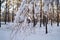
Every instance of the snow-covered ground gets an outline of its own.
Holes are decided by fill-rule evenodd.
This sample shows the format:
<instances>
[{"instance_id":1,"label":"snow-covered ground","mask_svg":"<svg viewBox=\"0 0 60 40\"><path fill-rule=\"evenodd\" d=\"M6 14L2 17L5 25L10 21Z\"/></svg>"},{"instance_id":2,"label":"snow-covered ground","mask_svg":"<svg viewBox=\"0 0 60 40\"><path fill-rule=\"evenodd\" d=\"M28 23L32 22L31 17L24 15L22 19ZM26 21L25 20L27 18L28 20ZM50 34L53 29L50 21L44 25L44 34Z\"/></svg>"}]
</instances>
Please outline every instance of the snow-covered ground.
<instances>
[{"instance_id":1,"label":"snow-covered ground","mask_svg":"<svg viewBox=\"0 0 60 40\"><path fill-rule=\"evenodd\" d=\"M39 23L35 26L37 27L32 27L30 31L29 30L25 30L27 31L25 32L19 30L15 33L17 34L12 33L12 30L7 27L12 27L10 26L14 24L13 23L11 24L11 23L4 25L2 25L2 27L0 29L0 40L13 40L11 39L16 40L60 40L60 25L58 28L55 22L52 27L49 23L48 26L48 34L45 33L45 28L42 24L42 27L39 27ZM14 35L14 37L11 37L11 35Z\"/></svg>"}]
</instances>

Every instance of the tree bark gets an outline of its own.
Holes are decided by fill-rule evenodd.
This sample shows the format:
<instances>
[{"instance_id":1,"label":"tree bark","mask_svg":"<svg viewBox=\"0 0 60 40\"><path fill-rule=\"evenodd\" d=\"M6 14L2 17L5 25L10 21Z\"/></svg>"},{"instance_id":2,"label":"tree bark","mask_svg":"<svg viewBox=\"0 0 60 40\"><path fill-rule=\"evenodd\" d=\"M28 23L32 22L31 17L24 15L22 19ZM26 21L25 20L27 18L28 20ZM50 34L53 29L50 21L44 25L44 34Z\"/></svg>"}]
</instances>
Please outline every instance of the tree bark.
<instances>
[{"instance_id":1,"label":"tree bark","mask_svg":"<svg viewBox=\"0 0 60 40\"><path fill-rule=\"evenodd\" d=\"M14 12L12 12L12 23L14 19Z\"/></svg>"},{"instance_id":2,"label":"tree bark","mask_svg":"<svg viewBox=\"0 0 60 40\"><path fill-rule=\"evenodd\" d=\"M5 18L5 23L6 25L7 17L7 0L6 1L6 7Z\"/></svg>"},{"instance_id":3,"label":"tree bark","mask_svg":"<svg viewBox=\"0 0 60 40\"><path fill-rule=\"evenodd\" d=\"M59 0L55 0L57 1L57 26L59 26L59 15L58 10Z\"/></svg>"},{"instance_id":4,"label":"tree bark","mask_svg":"<svg viewBox=\"0 0 60 40\"><path fill-rule=\"evenodd\" d=\"M10 18L9 7L8 10L8 22L10 22Z\"/></svg>"},{"instance_id":5,"label":"tree bark","mask_svg":"<svg viewBox=\"0 0 60 40\"><path fill-rule=\"evenodd\" d=\"M52 25L52 17L51 19L51 27Z\"/></svg>"},{"instance_id":6,"label":"tree bark","mask_svg":"<svg viewBox=\"0 0 60 40\"><path fill-rule=\"evenodd\" d=\"M0 28L1 26L1 6L0 8ZM1 5L1 0L0 1L0 7Z\"/></svg>"},{"instance_id":7,"label":"tree bark","mask_svg":"<svg viewBox=\"0 0 60 40\"><path fill-rule=\"evenodd\" d=\"M46 16L46 35L48 32L47 27L48 19Z\"/></svg>"},{"instance_id":8,"label":"tree bark","mask_svg":"<svg viewBox=\"0 0 60 40\"><path fill-rule=\"evenodd\" d=\"M34 12L35 14L34 7L35 5L33 3L33 27L35 27L35 23Z\"/></svg>"},{"instance_id":9,"label":"tree bark","mask_svg":"<svg viewBox=\"0 0 60 40\"><path fill-rule=\"evenodd\" d=\"M40 7L41 5L40 10L40 26L41 28L42 20L42 0L40 0L40 5L41 3Z\"/></svg>"}]
</instances>

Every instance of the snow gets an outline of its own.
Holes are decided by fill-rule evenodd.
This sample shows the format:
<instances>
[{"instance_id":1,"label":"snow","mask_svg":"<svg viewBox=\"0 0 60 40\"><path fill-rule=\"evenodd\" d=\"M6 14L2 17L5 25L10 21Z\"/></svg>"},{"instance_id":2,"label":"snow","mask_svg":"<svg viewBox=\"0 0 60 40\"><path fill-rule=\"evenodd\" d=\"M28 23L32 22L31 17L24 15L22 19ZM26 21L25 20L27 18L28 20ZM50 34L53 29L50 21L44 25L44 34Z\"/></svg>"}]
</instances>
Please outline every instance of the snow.
<instances>
[{"instance_id":1,"label":"snow","mask_svg":"<svg viewBox=\"0 0 60 40\"><path fill-rule=\"evenodd\" d=\"M0 40L10 40L13 39L13 40L60 40L60 26L58 28L57 26L56 23L53 23L53 26L51 26L51 24L48 24L48 34L45 33L45 26L42 25L42 27L39 26L39 23L36 25L36 27L34 27L32 26L32 27L30 27L31 29L29 29L29 27L27 29L25 29L25 31L23 31L24 29L22 30L22 29L18 29L18 31L17 30L14 30L14 32L12 33L12 30L11 29L6 29L7 27L6 28L0 28ZM10 22L8 25L4 25L4 26L10 26L9 24L11 24L12 25L13 23L11 24ZM30 22L30 26L32 25ZM11 39L11 35L13 36ZM20 30L22 30L21 32ZM25 25L26 26L26 25ZM2 27L3 27L3 26ZM16 32L16 33L15 33ZM13 35L14 35L14 36Z\"/></svg>"}]
</instances>

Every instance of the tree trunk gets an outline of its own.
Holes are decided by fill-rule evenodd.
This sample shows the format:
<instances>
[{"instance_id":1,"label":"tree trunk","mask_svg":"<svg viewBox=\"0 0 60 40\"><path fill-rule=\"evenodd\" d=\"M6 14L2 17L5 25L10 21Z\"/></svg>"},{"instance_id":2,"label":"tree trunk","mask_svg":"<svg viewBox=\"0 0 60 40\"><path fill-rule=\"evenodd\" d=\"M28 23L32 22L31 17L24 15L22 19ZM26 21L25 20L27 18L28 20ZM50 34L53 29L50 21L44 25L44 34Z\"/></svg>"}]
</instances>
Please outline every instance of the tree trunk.
<instances>
[{"instance_id":1,"label":"tree trunk","mask_svg":"<svg viewBox=\"0 0 60 40\"><path fill-rule=\"evenodd\" d=\"M42 20L42 0L40 0L40 5L41 3L40 7L41 5L40 10L40 26L41 28Z\"/></svg>"},{"instance_id":2,"label":"tree trunk","mask_svg":"<svg viewBox=\"0 0 60 40\"><path fill-rule=\"evenodd\" d=\"M0 1L0 28L1 26L1 0Z\"/></svg>"},{"instance_id":3,"label":"tree trunk","mask_svg":"<svg viewBox=\"0 0 60 40\"><path fill-rule=\"evenodd\" d=\"M59 26L59 13L57 11L57 26Z\"/></svg>"},{"instance_id":4,"label":"tree trunk","mask_svg":"<svg viewBox=\"0 0 60 40\"><path fill-rule=\"evenodd\" d=\"M52 25L52 17L51 19L51 27Z\"/></svg>"},{"instance_id":5,"label":"tree trunk","mask_svg":"<svg viewBox=\"0 0 60 40\"><path fill-rule=\"evenodd\" d=\"M48 32L47 27L48 19L46 16L46 35Z\"/></svg>"},{"instance_id":6,"label":"tree trunk","mask_svg":"<svg viewBox=\"0 0 60 40\"><path fill-rule=\"evenodd\" d=\"M9 11L9 7L8 9L8 22L10 22L10 16L9 13L10 15Z\"/></svg>"},{"instance_id":7,"label":"tree trunk","mask_svg":"<svg viewBox=\"0 0 60 40\"><path fill-rule=\"evenodd\" d=\"M7 0L6 1L6 7L5 18L5 23L6 25L7 17Z\"/></svg>"},{"instance_id":8,"label":"tree trunk","mask_svg":"<svg viewBox=\"0 0 60 40\"><path fill-rule=\"evenodd\" d=\"M34 7L35 5L33 3L33 27L35 27L35 23L34 12L35 14Z\"/></svg>"},{"instance_id":9,"label":"tree trunk","mask_svg":"<svg viewBox=\"0 0 60 40\"><path fill-rule=\"evenodd\" d=\"M12 12L12 23L14 19L14 12Z\"/></svg>"},{"instance_id":10,"label":"tree trunk","mask_svg":"<svg viewBox=\"0 0 60 40\"><path fill-rule=\"evenodd\" d=\"M0 27L1 27L1 14L0 14ZM1 12L0 12L1 13Z\"/></svg>"},{"instance_id":11,"label":"tree trunk","mask_svg":"<svg viewBox=\"0 0 60 40\"><path fill-rule=\"evenodd\" d=\"M59 26L59 15L58 10L59 0L55 0L57 1L57 26Z\"/></svg>"}]
</instances>

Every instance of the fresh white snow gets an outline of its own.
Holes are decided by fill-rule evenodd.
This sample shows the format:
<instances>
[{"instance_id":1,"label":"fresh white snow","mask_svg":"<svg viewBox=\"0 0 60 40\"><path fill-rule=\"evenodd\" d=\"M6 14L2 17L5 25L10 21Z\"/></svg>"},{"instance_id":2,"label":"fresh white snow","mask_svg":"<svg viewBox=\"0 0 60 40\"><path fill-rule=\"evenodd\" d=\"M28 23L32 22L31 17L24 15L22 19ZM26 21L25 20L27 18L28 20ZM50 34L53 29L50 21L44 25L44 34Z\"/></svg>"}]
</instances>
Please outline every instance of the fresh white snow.
<instances>
[{"instance_id":1,"label":"fresh white snow","mask_svg":"<svg viewBox=\"0 0 60 40\"><path fill-rule=\"evenodd\" d=\"M11 26L9 25L10 23L7 25L2 26L2 28L0 28L0 40L60 40L60 26L58 28L57 26L56 23L53 23L53 26L50 25L50 24L48 24L48 34L45 33L45 26L42 25L42 27L39 26L39 23L36 25L36 27L31 27L31 29L28 28L28 29L23 29L23 30L22 29L18 29L18 31L17 30L15 30L12 32L12 30L6 27L6 28L3 28L4 26ZM30 26L32 25L30 24ZM21 32L20 30L22 30ZM26 25L25 25L26 26ZM7 29L6 29L7 28ZM24 30L25 30L25 31ZM14 36L13 36L14 35Z\"/></svg>"}]
</instances>

